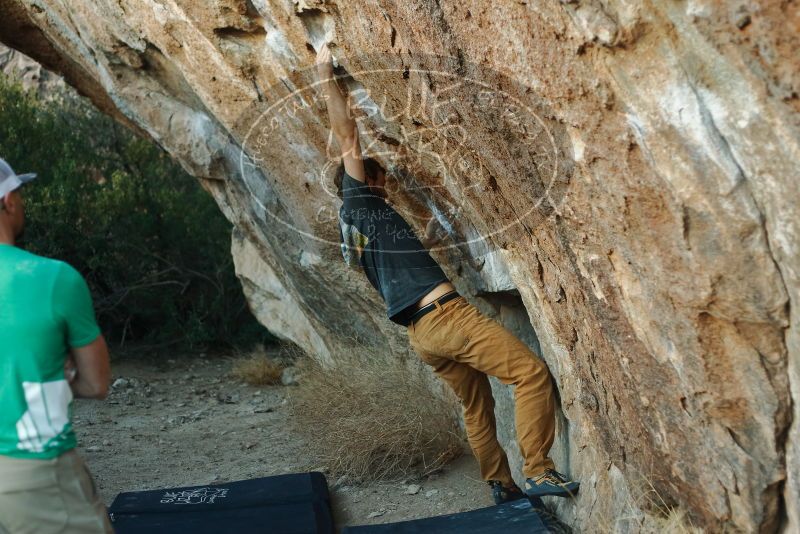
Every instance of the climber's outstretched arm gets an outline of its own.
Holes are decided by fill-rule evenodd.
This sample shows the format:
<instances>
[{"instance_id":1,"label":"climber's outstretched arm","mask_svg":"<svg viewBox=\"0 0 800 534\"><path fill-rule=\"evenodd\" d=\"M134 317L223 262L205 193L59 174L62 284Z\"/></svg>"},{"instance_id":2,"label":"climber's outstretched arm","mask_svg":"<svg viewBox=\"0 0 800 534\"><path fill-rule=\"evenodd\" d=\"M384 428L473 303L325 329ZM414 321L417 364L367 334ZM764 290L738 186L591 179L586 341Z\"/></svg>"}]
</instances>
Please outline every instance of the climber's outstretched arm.
<instances>
[{"instance_id":1,"label":"climber's outstretched arm","mask_svg":"<svg viewBox=\"0 0 800 534\"><path fill-rule=\"evenodd\" d=\"M366 181L359 140L357 123L350 114L348 105L337 84L334 77L331 53L326 43L320 49L317 55L317 68L319 77L327 102L327 106L332 130L341 151L346 172L360 182Z\"/></svg>"}]
</instances>

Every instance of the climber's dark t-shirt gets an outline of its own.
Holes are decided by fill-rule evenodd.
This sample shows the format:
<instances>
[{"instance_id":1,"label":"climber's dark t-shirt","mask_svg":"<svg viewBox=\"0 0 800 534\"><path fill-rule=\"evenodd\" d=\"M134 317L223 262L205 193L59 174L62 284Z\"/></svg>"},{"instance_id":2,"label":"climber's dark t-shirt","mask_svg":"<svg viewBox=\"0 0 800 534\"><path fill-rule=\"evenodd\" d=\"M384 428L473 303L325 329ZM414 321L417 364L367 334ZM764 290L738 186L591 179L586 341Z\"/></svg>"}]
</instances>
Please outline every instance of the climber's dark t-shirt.
<instances>
[{"instance_id":1,"label":"climber's dark t-shirt","mask_svg":"<svg viewBox=\"0 0 800 534\"><path fill-rule=\"evenodd\" d=\"M405 220L379 196L372 193L367 185L344 173L342 184L343 204L339 212L341 248L345 260L349 265L362 267L371 283L381 294L387 306L387 312L390 320L403 325L407 325L410 307L439 284L448 280L442 270L430 256Z\"/></svg>"}]
</instances>

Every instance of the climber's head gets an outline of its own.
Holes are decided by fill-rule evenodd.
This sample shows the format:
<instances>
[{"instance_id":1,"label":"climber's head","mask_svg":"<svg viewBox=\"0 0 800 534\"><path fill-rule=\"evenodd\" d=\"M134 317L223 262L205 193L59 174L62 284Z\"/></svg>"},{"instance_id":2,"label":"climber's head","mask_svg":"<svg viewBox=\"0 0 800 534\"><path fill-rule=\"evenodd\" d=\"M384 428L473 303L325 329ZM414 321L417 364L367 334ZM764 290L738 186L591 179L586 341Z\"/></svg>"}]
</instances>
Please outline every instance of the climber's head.
<instances>
[{"instance_id":1,"label":"climber's head","mask_svg":"<svg viewBox=\"0 0 800 534\"><path fill-rule=\"evenodd\" d=\"M387 197L385 186L386 184L386 174L384 169L378 161L372 158L365 158L363 161L365 173L365 183L370 189L372 193L383 198ZM343 162L338 167L334 180L337 189L337 193L340 199L342 198L342 181L345 170Z\"/></svg>"}]
</instances>

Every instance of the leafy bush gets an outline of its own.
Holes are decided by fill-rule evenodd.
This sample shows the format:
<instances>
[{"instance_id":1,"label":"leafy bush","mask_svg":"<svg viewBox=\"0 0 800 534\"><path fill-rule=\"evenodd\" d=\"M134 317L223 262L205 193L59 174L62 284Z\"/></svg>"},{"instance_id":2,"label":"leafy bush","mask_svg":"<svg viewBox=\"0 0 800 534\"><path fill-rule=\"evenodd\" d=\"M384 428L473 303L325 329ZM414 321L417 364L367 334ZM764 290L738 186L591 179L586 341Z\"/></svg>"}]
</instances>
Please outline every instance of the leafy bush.
<instances>
[{"instance_id":1,"label":"leafy bush","mask_svg":"<svg viewBox=\"0 0 800 534\"><path fill-rule=\"evenodd\" d=\"M0 155L19 172L38 172L38 180L24 189L27 223L21 246L35 253L68 261L86 277L95 298L99 321L107 337L120 343L136 342L151 345L183 344L189 347L223 344L244 344L269 340L269 334L258 324L247 309L240 285L234 274L230 254L230 227L208 194L161 149L95 110L90 104L65 87L43 100L8 78L0 78Z\"/></svg>"}]
</instances>

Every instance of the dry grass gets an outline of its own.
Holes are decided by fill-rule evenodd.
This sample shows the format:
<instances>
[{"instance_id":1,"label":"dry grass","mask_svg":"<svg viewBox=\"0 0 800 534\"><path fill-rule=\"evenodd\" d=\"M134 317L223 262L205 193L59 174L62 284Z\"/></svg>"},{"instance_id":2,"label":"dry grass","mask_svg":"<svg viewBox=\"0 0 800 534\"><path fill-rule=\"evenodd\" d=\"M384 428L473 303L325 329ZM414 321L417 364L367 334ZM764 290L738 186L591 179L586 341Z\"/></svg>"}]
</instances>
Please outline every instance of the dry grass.
<instances>
[{"instance_id":1,"label":"dry grass","mask_svg":"<svg viewBox=\"0 0 800 534\"><path fill-rule=\"evenodd\" d=\"M651 532L661 534L703 534L703 530L695 527L685 510L672 506L668 506L662 497L655 489L652 484L648 482L650 490L645 493L644 498L650 508L656 510L656 515L648 515L645 523L647 527Z\"/></svg>"},{"instance_id":2,"label":"dry grass","mask_svg":"<svg viewBox=\"0 0 800 534\"><path fill-rule=\"evenodd\" d=\"M646 477L639 475L632 487L639 487L639 493L628 502L629 513L618 517L613 521L608 522L608 528L602 529L607 532L628 532L633 530L646 534L703 534L703 530L694 525L685 510L667 503L650 480Z\"/></svg>"},{"instance_id":3,"label":"dry grass","mask_svg":"<svg viewBox=\"0 0 800 534\"><path fill-rule=\"evenodd\" d=\"M666 516L651 517L654 531L665 534L703 534L702 530L694 526L684 511L676 508L673 508L668 511Z\"/></svg>"},{"instance_id":4,"label":"dry grass","mask_svg":"<svg viewBox=\"0 0 800 534\"><path fill-rule=\"evenodd\" d=\"M232 376L253 386L259 386L280 384L282 372L284 367L281 363L262 354L258 353L248 358L240 360L234 364L231 372Z\"/></svg>"},{"instance_id":5,"label":"dry grass","mask_svg":"<svg viewBox=\"0 0 800 534\"><path fill-rule=\"evenodd\" d=\"M645 490L640 499L647 509L656 510L656 515L649 515L648 520L652 528L653 532L668 534L702 534L702 530L694 526L686 511L668 504L649 479L644 478L644 482Z\"/></svg>"},{"instance_id":6,"label":"dry grass","mask_svg":"<svg viewBox=\"0 0 800 534\"><path fill-rule=\"evenodd\" d=\"M295 428L307 437L312 450L331 472L337 476L346 475L354 482L402 478L427 474L440 468L463 452L463 440L451 407L433 394L423 381L398 361L363 361L339 362L335 369L326 369L309 358L300 363L300 385L292 391L290 398Z\"/></svg>"}]
</instances>

